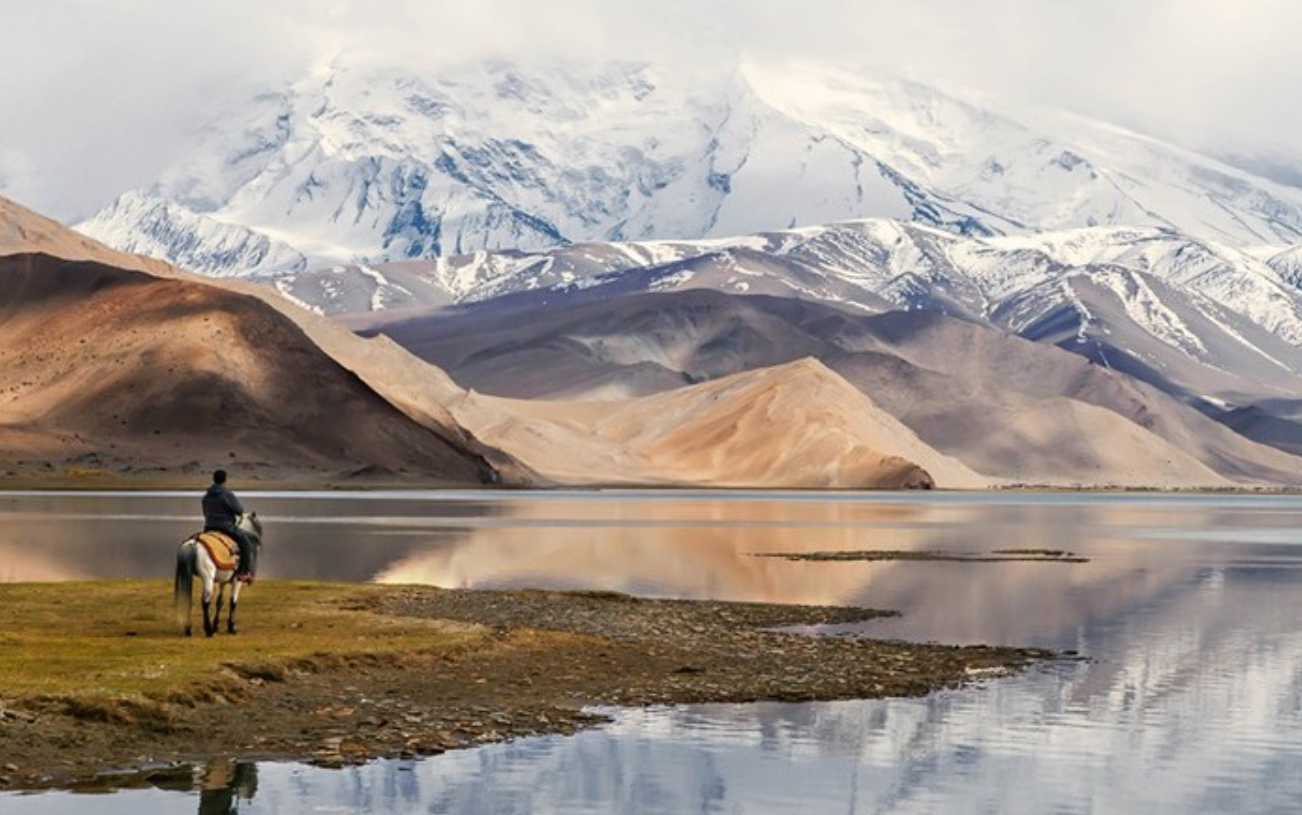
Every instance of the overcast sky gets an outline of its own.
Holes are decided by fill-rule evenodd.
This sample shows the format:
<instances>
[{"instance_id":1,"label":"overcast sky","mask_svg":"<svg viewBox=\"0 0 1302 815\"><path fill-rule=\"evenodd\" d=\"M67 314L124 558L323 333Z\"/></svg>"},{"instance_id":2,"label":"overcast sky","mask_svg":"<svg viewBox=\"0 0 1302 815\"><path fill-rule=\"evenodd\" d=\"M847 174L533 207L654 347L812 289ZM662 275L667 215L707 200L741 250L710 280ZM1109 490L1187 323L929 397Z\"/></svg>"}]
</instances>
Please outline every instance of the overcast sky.
<instances>
[{"instance_id":1,"label":"overcast sky","mask_svg":"<svg viewBox=\"0 0 1302 815\"><path fill-rule=\"evenodd\" d=\"M85 216L125 189L150 183L176 155L215 91L240 79L283 81L341 53L432 71L442 62L506 55L523 61L553 57L632 58L681 63L704 73L741 53L751 58L796 57L889 66L921 78L971 87L1011 102L1043 103L1103 118L1196 146L1218 149L1284 148L1302 156L1302 3L1295 0L617 0L384 0L226 0L204 3L181 0L0 0L0 191L64 220Z\"/></svg>"}]
</instances>

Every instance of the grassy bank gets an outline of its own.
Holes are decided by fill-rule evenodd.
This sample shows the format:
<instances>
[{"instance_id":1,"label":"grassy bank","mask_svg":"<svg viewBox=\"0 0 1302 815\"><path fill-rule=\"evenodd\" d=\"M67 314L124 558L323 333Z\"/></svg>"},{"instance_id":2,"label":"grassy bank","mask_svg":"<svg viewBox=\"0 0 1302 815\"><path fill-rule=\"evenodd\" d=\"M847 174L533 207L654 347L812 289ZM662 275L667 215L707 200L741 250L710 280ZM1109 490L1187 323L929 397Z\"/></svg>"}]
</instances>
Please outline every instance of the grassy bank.
<instances>
[{"instance_id":1,"label":"grassy bank","mask_svg":"<svg viewBox=\"0 0 1302 815\"><path fill-rule=\"evenodd\" d=\"M470 626L365 612L369 599L386 591L380 586L268 581L244 590L238 612L243 631L236 636L202 637L198 583L193 610L197 636L186 641L173 621L170 582L126 580L86 582L0 585L0 699L35 698L173 700L223 686L224 674L272 670L327 656L343 658L445 651L483 640L487 634Z\"/></svg>"},{"instance_id":2,"label":"grassy bank","mask_svg":"<svg viewBox=\"0 0 1302 815\"><path fill-rule=\"evenodd\" d=\"M1053 654L1025 649L902 643L854 637L807 637L786 627L870 622L888 612L859 608L641 599L612 593L442 590L429 587L279 582L257 583L240 602L240 635L183 638L172 617L170 583L158 580L0 585L0 790L102 784L103 773L236 757L306 760L333 767L381 756L418 756L540 733L569 733L598 721L584 707L711 702L804 701L917 695L1007 673Z\"/></svg>"}]
</instances>

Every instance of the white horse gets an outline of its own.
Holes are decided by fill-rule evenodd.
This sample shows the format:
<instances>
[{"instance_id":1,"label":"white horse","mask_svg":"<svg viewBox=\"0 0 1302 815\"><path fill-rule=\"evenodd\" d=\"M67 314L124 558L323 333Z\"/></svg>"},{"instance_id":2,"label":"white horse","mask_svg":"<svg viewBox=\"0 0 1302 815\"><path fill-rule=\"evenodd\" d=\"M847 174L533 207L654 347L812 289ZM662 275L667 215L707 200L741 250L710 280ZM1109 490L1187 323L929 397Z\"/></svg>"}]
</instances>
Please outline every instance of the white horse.
<instances>
[{"instance_id":1,"label":"white horse","mask_svg":"<svg viewBox=\"0 0 1302 815\"><path fill-rule=\"evenodd\" d=\"M227 630L229 634L236 634L236 611L242 583L234 579L234 570L219 569L204 546L198 540L199 535L193 535L180 545L177 556L174 591L174 601L178 625L182 625L186 636L191 636L192 586L194 576L200 577L203 585L202 602L205 635L211 637L217 632L225 588L228 584L232 585ZM255 512L238 518L237 525L245 534L251 544L249 552L243 552L240 556L250 558L249 571L251 577L256 571L257 559L262 543L262 527ZM210 618L210 606L215 584L217 588L216 603Z\"/></svg>"}]
</instances>

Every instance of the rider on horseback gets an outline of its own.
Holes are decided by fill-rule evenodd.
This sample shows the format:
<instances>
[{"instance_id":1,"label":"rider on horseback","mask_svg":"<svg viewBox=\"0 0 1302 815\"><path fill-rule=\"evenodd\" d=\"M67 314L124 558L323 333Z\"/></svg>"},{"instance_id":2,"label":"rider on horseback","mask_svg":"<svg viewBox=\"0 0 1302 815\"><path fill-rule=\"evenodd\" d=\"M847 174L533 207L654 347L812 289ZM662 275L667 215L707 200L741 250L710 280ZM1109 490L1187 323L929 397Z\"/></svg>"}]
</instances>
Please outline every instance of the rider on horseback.
<instances>
[{"instance_id":1,"label":"rider on horseback","mask_svg":"<svg viewBox=\"0 0 1302 815\"><path fill-rule=\"evenodd\" d=\"M205 521L205 531L219 531L231 537L239 545L240 555L234 578L246 583L251 580L249 569L252 559L249 555L251 551L251 545L246 535L237 525L239 516L244 515L244 509L235 494L225 486L228 474L222 469L217 469L213 474L213 482L203 497L202 504Z\"/></svg>"}]
</instances>

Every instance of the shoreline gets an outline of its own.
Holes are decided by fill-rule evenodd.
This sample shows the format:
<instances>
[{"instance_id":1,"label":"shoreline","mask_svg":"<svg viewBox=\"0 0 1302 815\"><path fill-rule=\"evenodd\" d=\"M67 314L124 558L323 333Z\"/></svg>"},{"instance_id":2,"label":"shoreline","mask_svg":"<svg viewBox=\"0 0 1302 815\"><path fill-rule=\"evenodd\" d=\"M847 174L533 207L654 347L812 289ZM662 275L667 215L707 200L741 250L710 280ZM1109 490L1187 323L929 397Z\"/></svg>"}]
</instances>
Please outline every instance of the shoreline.
<instances>
[{"instance_id":1,"label":"shoreline","mask_svg":"<svg viewBox=\"0 0 1302 815\"><path fill-rule=\"evenodd\" d=\"M273 479L249 475L240 478L240 492L378 492L499 493L505 495L525 493L633 493L658 494L681 493L764 495L776 494L809 495L899 494L913 496L968 494L997 495L1210 495L1285 496L1302 495L1302 486L1276 485L1226 487L1179 487L1103 485L1089 486L1037 485L1024 484L970 488L939 487L932 489L761 487L729 486L598 484L569 485L547 484L454 484L408 480L387 481L369 478L313 480L297 478ZM139 479L70 477L35 479L0 476L0 496L6 493L193 492L200 492L207 487L206 474L177 478Z\"/></svg>"},{"instance_id":2,"label":"shoreline","mask_svg":"<svg viewBox=\"0 0 1302 815\"><path fill-rule=\"evenodd\" d=\"M170 623L170 586L162 581L102 581L90 583L0 585L0 602L14 611L14 623L0 638L0 791L97 788L117 777L217 760L297 760L335 768L379 758L413 758L533 735L570 733L605 722L587 708L770 701L800 702L916 696L1008 675L1045 661L1069 658L1039 649L941 645L838 636L805 636L782 628L865 622L894 612L857 608L649 599L599 592L444 590L430 587L278 582L259 584L240 602L240 634L185 640ZM89 631L65 632L69 617Z\"/></svg>"}]
</instances>

